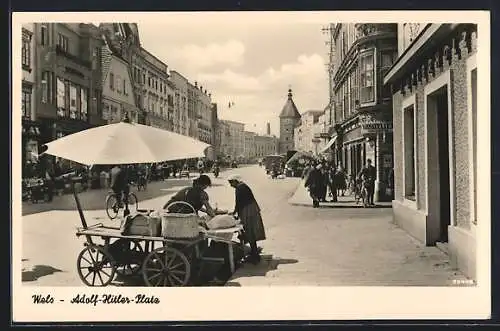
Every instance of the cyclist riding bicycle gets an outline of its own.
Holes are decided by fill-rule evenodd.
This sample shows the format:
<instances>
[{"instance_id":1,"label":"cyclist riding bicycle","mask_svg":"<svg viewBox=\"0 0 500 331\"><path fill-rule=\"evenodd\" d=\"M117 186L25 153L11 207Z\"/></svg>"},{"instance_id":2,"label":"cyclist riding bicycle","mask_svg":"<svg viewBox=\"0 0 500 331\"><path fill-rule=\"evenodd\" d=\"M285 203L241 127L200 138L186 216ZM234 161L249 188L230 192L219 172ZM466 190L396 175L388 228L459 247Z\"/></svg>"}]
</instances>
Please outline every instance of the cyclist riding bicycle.
<instances>
[{"instance_id":1,"label":"cyclist riding bicycle","mask_svg":"<svg viewBox=\"0 0 500 331\"><path fill-rule=\"evenodd\" d=\"M358 175L358 179L362 180L362 189L364 189L366 193L365 202L368 205L374 205L374 190L376 175L376 170L372 163L371 159L367 159L366 166L362 168Z\"/></svg>"},{"instance_id":2,"label":"cyclist riding bicycle","mask_svg":"<svg viewBox=\"0 0 500 331\"><path fill-rule=\"evenodd\" d=\"M130 190L129 187L129 179L128 168L125 164L120 166L116 165L111 170L111 179L112 177L111 187L113 191L117 196L118 204L118 208L123 208L123 203L125 199L128 195Z\"/></svg>"}]
</instances>

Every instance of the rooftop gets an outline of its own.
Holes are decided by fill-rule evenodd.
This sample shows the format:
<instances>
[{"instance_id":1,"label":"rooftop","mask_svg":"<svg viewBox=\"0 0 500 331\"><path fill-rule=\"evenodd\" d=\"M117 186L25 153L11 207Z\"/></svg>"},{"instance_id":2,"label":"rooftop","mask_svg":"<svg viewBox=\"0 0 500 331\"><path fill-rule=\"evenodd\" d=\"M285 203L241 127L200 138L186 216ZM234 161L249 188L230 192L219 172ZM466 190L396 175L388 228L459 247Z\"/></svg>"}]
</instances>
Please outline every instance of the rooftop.
<instances>
[{"instance_id":1,"label":"rooftop","mask_svg":"<svg viewBox=\"0 0 500 331\"><path fill-rule=\"evenodd\" d=\"M279 116L281 118L300 118L301 116L297 109L292 97L292 91L290 88L288 91L288 97L286 102Z\"/></svg>"}]
</instances>

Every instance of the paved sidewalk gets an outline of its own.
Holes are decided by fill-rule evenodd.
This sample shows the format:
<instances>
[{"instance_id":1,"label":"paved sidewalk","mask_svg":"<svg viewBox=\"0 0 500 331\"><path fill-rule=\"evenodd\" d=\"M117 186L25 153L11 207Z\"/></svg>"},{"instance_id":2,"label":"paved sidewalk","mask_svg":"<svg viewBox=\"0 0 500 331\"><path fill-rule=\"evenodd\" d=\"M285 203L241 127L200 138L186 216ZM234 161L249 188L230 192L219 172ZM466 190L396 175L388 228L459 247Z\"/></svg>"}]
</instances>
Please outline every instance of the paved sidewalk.
<instances>
[{"instance_id":1,"label":"paved sidewalk","mask_svg":"<svg viewBox=\"0 0 500 331\"><path fill-rule=\"evenodd\" d=\"M304 182L305 181L301 180L297 187L296 191L288 201L289 204L297 206L312 206L312 200L309 194L309 192L304 186ZM347 196L339 196L336 202L330 202L331 198L327 197L327 202L321 202L320 205L324 207L339 208L353 208L362 207L362 201L356 202L353 196L345 195ZM387 208L392 206L392 202L377 202L375 207L385 207Z\"/></svg>"},{"instance_id":2,"label":"paved sidewalk","mask_svg":"<svg viewBox=\"0 0 500 331\"><path fill-rule=\"evenodd\" d=\"M225 286L410 286L450 286L465 282L466 278L450 265L448 256L436 247L427 247L413 238L392 222L392 210L383 204L380 208L363 208L346 197L337 203L323 203L321 208L312 208L307 192L303 187L303 183L299 183L293 196L288 200L289 206L282 206L279 211L279 223L269 227L271 215L262 214L266 225L267 240L258 243L263 247L262 262L257 265L246 263L239 267ZM335 208L341 206L347 208Z\"/></svg>"}]
</instances>

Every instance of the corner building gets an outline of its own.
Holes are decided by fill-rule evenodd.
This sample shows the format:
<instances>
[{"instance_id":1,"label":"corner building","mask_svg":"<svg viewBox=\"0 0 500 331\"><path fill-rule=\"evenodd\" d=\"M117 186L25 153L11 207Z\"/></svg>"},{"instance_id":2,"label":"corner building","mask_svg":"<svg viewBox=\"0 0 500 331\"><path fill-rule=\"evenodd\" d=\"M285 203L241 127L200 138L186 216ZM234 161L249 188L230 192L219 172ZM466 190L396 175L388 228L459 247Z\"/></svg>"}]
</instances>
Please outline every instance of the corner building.
<instances>
[{"instance_id":1,"label":"corner building","mask_svg":"<svg viewBox=\"0 0 500 331\"><path fill-rule=\"evenodd\" d=\"M332 34L332 64L334 69L331 73L333 105L333 115L331 120L334 129L331 139L326 146L331 149L334 162L342 164L348 175L356 176L369 158L376 168L375 201L388 201L392 198L386 194L386 190L390 172L393 166L392 153L393 136L392 131L392 98L391 91L383 86L383 77L392 65L397 56L397 24L383 24L351 23L349 24L334 24Z\"/></svg>"}]
</instances>

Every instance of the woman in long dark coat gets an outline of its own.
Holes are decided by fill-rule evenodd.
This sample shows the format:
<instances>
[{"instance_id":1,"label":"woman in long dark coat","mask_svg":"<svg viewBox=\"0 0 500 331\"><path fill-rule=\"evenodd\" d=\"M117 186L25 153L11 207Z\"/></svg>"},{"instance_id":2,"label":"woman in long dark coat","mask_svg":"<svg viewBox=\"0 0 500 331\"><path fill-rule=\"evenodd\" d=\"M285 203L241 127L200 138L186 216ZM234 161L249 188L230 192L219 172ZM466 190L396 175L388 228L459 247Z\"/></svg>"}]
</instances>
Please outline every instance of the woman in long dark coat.
<instances>
[{"instance_id":1,"label":"woman in long dark coat","mask_svg":"<svg viewBox=\"0 0 500 331\"><path fill-rule=\"evenodd\" d=\"M243 182L240 176L236 175L232 175L228 179L231 186L235 188L235 207L232 215L238 215L244 228L244 240L250 244L251 251L248 261L256 264L260 262L260 257L259 250L257 246L257 241L265 240L266 236L259 206L249 186Z\"/></svg>"},{"instance_id":2,"label":"woman in long dark coat","mask_svg":"<svg viewBox=\"0 0 500 331\"><path fill-rule=\"evenodd\" d=\"M319 164L311 170L307 178L306 178L304 186L308 189L311 197L313 201L313 207L315 208L319 207L319 202L321 199L323 185L325 185L323 176L320 169L323 165Z\"/></svg>"}]
</instances>

